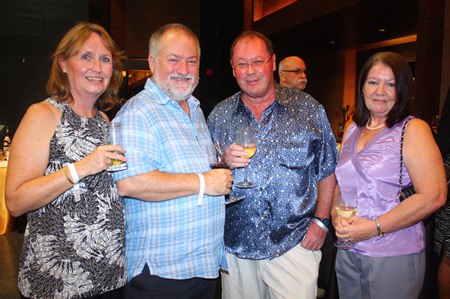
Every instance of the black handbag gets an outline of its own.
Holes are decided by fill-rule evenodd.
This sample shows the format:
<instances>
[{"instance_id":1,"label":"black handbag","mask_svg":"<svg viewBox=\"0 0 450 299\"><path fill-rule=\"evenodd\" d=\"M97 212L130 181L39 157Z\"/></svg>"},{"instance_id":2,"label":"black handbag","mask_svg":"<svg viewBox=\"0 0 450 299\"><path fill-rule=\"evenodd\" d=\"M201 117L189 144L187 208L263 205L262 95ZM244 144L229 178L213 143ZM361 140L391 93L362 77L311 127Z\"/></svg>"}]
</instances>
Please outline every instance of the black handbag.
<instances>
[{"instance_id":1,"label":"black handbag","mask_svg":"<svg viewBox=\"0 0 450 299\"><path fill-rule=\"evenodd\" d=\"M406 126L409 121L409 119L403 126L401 135L400 148L400 173L399 182L400 190L397 198L398 198L400 202L411 196L416 193L413 184L411 184L405 187L402 186L402 177L403 155L403 149L404 133ZM450 162L447 155L446 159L444 161L444 167L446 175L447 185L448 187L450 180Z\"/></svg>"}]
</instances>

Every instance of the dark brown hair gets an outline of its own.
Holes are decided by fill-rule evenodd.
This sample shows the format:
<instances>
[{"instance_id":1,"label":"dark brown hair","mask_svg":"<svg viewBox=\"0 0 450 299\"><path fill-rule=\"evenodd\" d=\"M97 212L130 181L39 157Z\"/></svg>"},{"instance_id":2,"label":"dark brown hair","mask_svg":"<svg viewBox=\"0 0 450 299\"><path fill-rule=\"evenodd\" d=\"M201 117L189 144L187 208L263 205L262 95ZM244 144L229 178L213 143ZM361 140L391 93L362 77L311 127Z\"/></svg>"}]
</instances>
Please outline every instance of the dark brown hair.
<instances>
[{"instance_id":1,"label":"dark brown hair","mask_svg":"<svg viewBox=\"0 0 450 299\"><path fill-rule=\"evenodd\" d=\"M59 102L66 102L71 96L70 85L67 77L59 65L59 59L65 60L78 53L83 45L92 33L98 34L104 45L112 54L112 59L113 71L109 85L105 91L96 102L96 107L101 110L107 111L115 106L119 103L118 93L122 82L122 60L126 57L111 37L103 27L97 24L85 22L81 22L70 29L65 35L59 43L54 54L52 56L52 65L49 79L47 83L47 91L49 95Z\"/></svg>"},{"instance_id":2,"label":"dark brown hair","mask_svg":"<svg viewBox=\"0 0 450 299\"><path fill-rule=\"evenodd\" d=\"M400 54L393 52L378 52L370 57L366 62L360 74L357 90L358 94L355 106L355 112L353 119L358 126L364 126L370 120L370 113L365 104L363 92L364 85L366 82L368 74L371 69L375 64L380 63L390 67L394 75L397 100L391 110L388 114L386 122L387 127L391 128L410 114L408 106L412 96L413 86L413 79L411 70L407 62Z\"/></svg>"}]
</instances>

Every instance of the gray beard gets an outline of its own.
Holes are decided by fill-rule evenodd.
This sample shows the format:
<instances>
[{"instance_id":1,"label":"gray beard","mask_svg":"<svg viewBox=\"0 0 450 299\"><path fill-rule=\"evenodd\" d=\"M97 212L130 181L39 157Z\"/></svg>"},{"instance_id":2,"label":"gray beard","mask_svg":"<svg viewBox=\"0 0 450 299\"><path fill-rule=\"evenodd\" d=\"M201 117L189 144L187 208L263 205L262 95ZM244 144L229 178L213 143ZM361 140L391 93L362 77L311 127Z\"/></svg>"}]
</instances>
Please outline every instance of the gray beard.
<instances>
[{"instance_id":1,"label":"gray beard","mask_svg":"<svg viewBox=\"0 0 450 299\"><path fill-rule=\"evenodd\" d=\"M153 79L156 85L168 96L173 100L179 103L183 102L189 98L191 96L198 84L198 82L187 90L188 91L182 92L181 92L174 90L173 89L171 85L165 85L160 81L158 76L154 73Z\"/></svg>"}]
</instances>

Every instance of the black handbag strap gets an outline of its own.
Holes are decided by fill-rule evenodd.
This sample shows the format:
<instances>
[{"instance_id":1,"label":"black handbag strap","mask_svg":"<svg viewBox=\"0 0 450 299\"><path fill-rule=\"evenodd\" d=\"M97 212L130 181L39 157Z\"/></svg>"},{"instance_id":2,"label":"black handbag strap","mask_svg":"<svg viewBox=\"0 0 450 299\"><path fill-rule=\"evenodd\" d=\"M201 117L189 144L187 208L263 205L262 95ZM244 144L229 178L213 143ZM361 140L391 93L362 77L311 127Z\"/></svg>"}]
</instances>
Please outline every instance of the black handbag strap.
<instances>
[{"instance_id":1,"label":"black handbag strap","mask_svg":"<svg viewBox=\"0 0 450 299\"><path fill-rule=\"evenodd\" d=\"M404 135L405 129L409 121L408 119L404 124L402 128L402 130L400 142L400 172L399 181L400 189L401 191L403 187L402 185L402 181L403 157L403 149Z\"/></svg>"}]
</instances>

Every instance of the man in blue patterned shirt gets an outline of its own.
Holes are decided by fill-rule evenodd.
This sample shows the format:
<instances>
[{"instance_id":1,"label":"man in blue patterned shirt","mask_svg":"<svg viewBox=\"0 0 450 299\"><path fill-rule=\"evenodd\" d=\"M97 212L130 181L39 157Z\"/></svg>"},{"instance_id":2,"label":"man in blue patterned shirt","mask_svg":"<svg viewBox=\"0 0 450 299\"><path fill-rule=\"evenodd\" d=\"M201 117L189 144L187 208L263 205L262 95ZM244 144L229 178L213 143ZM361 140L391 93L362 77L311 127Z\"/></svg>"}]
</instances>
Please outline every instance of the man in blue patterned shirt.
<instances>
[{"instance_id":1,"label":"man in blue patterned shirt","mask_svg":"<svg viewBox=\"0 0 450 299\"><path fill-rule=\"evenodd\" d=\"M200 45L197 38L191 30L180 24L168 24L157 30L150 38L148 59L152 77L146 81L144 90L128 101L121 109L113 121L123 123L122 145L126 150L128 169L114 173L120 195L124 196L126 212L126 250L128 282L125 288L126 298L193 298L209 299L214 296L216 280L220 269L226 266L223 243L224 207L224 195L229 193L232 180L231 170L222 169L210 170L207 152L213 145L199 101L191 95L199 80Z\"/></svg>"},{"instance_id":2,"label":"man in blue patterned shirt","mask_svg":"<svg viewBox=\"0 0 450 299\"><path fill-rule=\"evenodd\" d=\"M241 90L218 104L209 115L208 122L213 141L217 141L226 149L225 160L232 169L235 181L241 181L246 173L256 187L241 190L246 199L226 207L225 242L229 270L222 273L223 299L292 298L316 298L318 271L322 246L328 230L333 191L336 183L334 173L337 157L336 142L323 107L308 94L299 90L279 86L274 80L273 73L276 69L276 60L271 41L259 32L247 31L237 37L231 47L231 64L234 75ZM242 146L236 144L236 133L241 126L252 126L257 132L257 150L251 160L247 158Z\"/></svg>"}]
</instances>

